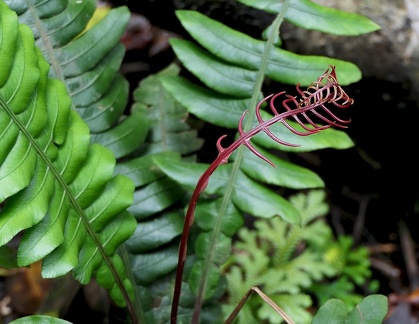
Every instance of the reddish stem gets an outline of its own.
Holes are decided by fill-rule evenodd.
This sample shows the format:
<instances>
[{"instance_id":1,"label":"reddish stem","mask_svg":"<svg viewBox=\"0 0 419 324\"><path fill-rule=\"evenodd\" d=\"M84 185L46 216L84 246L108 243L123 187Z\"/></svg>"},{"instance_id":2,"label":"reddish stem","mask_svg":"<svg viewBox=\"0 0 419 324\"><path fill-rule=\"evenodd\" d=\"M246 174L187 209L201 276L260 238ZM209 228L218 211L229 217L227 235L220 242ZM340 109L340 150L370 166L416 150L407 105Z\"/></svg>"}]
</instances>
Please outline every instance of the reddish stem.
<instances>
[{"instance_id":1,"label":"reddish stem","mask_svg":"<svg viewBox=\"0 0 419 324\"><path fill-rule=\"evenodd\" d=\"M299 103L296 98L288 95L283 92L273 95L268 96L259 103L256 109L256 113L259 123L256 127L247 132L243 132L242 124L247 111L243 113L239 123L239 131L240 137L225 149L221 145L221 141L226 135L222 136L217 142L217 146L219 153L217 157L209 166L199 179L191 198L185 218L183 232L181 238L179 249L178 264L171 313L171 324L176 324L177 318L177 311L179 303L183 276L184 266L186 260L188 241L190 229L194 221L194 216L197 203L200 196L207 186L211 175L216 170L218 166L227 163L229 157L240 145L244 145L252 151L255 155L274 166L272 162L257 151L250 143L251 138L262 131L275 141L281 144L289 146L299 146L285 142L276 137L268 128L279 121L293 133L302 136L310 135L333 126L342 128L346 128L345 124L351 121L337 118L325 105L332 104L338 108L348 108L353 102L341 88L337 81L334 67L331 67L331 72L326 72L303 93L297 85L297 90L303 98ZM271 98L270 108L274 113L274 117L264 122L259 112L261 104ZM273 104L273 100L284 93L286 97L281 104L287 110L279 115ZM323 126L313 123L306 113L311 111L327 124ZM296 122L305 130L299 131L289 125L285 120L292 116ZM298 117L299 114L308 122L309 126L306 126ZM319 107L322 108L323 115L314 110ZM289 103L293 103L296 107L293 109L288 106ZM321 83L322 80L326 80L326 84ZM308 89L315 90L312 94Z\"/></svg>"}]
</instances>

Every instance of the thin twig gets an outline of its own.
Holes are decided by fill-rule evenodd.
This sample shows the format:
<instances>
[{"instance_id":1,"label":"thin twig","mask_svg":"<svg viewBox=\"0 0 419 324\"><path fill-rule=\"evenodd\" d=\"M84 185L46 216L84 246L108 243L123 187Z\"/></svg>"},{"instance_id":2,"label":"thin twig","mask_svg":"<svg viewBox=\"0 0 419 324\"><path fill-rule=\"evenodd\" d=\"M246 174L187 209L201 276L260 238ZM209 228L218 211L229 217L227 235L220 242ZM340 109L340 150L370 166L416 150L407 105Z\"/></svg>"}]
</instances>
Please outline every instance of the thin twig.
<instances>
[{"instance_id":1,"label":"thin twig","mask_svg":"<svg viewBox=\"0 0 419 324\"><path fill-rule=\"evenodd\" d=\"M414 291L419 285L419 272L417 260L414 243L410 232L406 224L402 221L400 221L399 226L399 233L402 251L404 258L405 263L411 291Z\"/></svg>"},{"instance_id":2,"label":"thin twig","mask_svg":"<svg viewBox=\"0 0 419 324\"><path fill-rule=\"evenodd\" d=\"M248 290L237 306L235 308L228 318L224 323L225 324L231 324L238 314L250 296L252 292L255 292L267 303L289 324L295 324L281 308L277 305L266 295L257 287L252 287L252 288Z\"/></svg>"}]
</instances>

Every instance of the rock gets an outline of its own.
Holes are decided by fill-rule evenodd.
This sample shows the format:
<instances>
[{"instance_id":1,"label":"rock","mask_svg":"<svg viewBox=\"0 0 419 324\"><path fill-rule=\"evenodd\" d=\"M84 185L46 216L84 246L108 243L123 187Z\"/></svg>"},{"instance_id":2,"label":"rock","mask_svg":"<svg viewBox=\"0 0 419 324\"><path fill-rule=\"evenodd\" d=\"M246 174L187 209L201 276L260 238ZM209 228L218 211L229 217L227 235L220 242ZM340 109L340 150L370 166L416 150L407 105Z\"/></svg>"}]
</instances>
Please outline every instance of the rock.
<instances>
[{"instance_id":1,"label":"rock","mask_svg":"<svg viewBox=\"0 0 419 324\"><path fill-rule=\"evenodd\" d=\"M412 96L419 99L419 0L385 0L377 1L355 0L316 0L315 2L321 5L359 14L367 17L381 26L381 30L358 36L335 36L314 31L310 31L297 27L285 22L282 26L281 33L285 49L301 54L314 55L323 55L354 62L361 70L364 77L372 77L377 79L410 85Z\"/></svg>"}]
</instances>

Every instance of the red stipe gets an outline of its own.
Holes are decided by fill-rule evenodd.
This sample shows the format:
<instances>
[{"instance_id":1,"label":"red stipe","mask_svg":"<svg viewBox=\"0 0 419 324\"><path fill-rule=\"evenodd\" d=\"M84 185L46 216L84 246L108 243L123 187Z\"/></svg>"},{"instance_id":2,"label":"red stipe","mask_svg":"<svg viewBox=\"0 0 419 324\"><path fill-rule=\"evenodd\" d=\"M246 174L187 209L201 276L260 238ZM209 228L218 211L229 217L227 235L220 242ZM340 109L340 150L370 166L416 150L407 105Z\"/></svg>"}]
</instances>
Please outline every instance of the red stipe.
<instances>
[{"instance_id":1,"label":"red stipe","mask_svg":"<svg viewBox=\"0 0 419 324\"><path fill-rule=\"evenodd\" d=\"M274 167L274 164L255 149L250 142L251 138L262 131L273 140L280 144L294 147L299 145L286 142L280 139L270 131L269 127L279 122L294 134L301 136L306 136L314 134L331 127L346 128L350 121L338 118L327 106L332 106L339 109L349 108L354 102L343 90L337 80L334 66L330 66L326 72L310 85L306 90L302 91L299 85L295 86L300 97L295 97L282 92L274 95L272 94L265 98L257 105L255 114L259 124L254 128L246 132L242 129L247 110L241 116L238 125L239 138L228 147L223 148L221 142L227 135L223 135L219 138L216 144L219 154L199 179L191 198L185 218L184 227L179 248L179 257L171 313L171 324L176 324L184 267L187 253L187 245L190 229L193 223L195 210L200 194L204 191L208 184L210 177L219 165L227 163L230 156L240 145L244 145L254 154ZM270 109L274 115L271 119L264 121L260 112L261 105L268 100ZM279 113L274 102L281 96L285 97L281 104L285 112ZM286 121L291 118L300 125L303 130L297 130ZM311 113L316 117L323 121L326 125L318 125L307 114ZM198 323L200 310L195 308L192 323Z\"/></svg>"}]
</instances>

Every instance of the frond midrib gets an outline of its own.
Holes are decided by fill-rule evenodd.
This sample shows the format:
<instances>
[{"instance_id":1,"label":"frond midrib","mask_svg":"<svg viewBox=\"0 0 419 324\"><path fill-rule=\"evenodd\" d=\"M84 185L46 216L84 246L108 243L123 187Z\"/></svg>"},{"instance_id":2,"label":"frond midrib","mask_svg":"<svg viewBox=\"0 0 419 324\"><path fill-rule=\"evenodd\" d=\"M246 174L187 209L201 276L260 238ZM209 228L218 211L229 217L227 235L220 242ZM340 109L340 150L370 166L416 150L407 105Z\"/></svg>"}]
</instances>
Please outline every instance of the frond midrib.
<instances>
[{"instance_id":1,"label":"frond midrib","mask_svg":"<svg viewBox=\"0 0 419 324\"><path fill-rule=\"evenodd\" d=\"M36 9L31 0L25 0L31 13L31 15L34 19L36 28L37 28L41 36L40 36L44 44L47 54L48 52L48 57L50 58L48 61L50 65L54 70L56 76L58 80L64 81L64 79L62 71L54 53L54 51L49 39L48 35L43 27L37 14L36 13ZM66 84L67 91L68 93L68 89Z\"/></svg>"}]
</instances>

